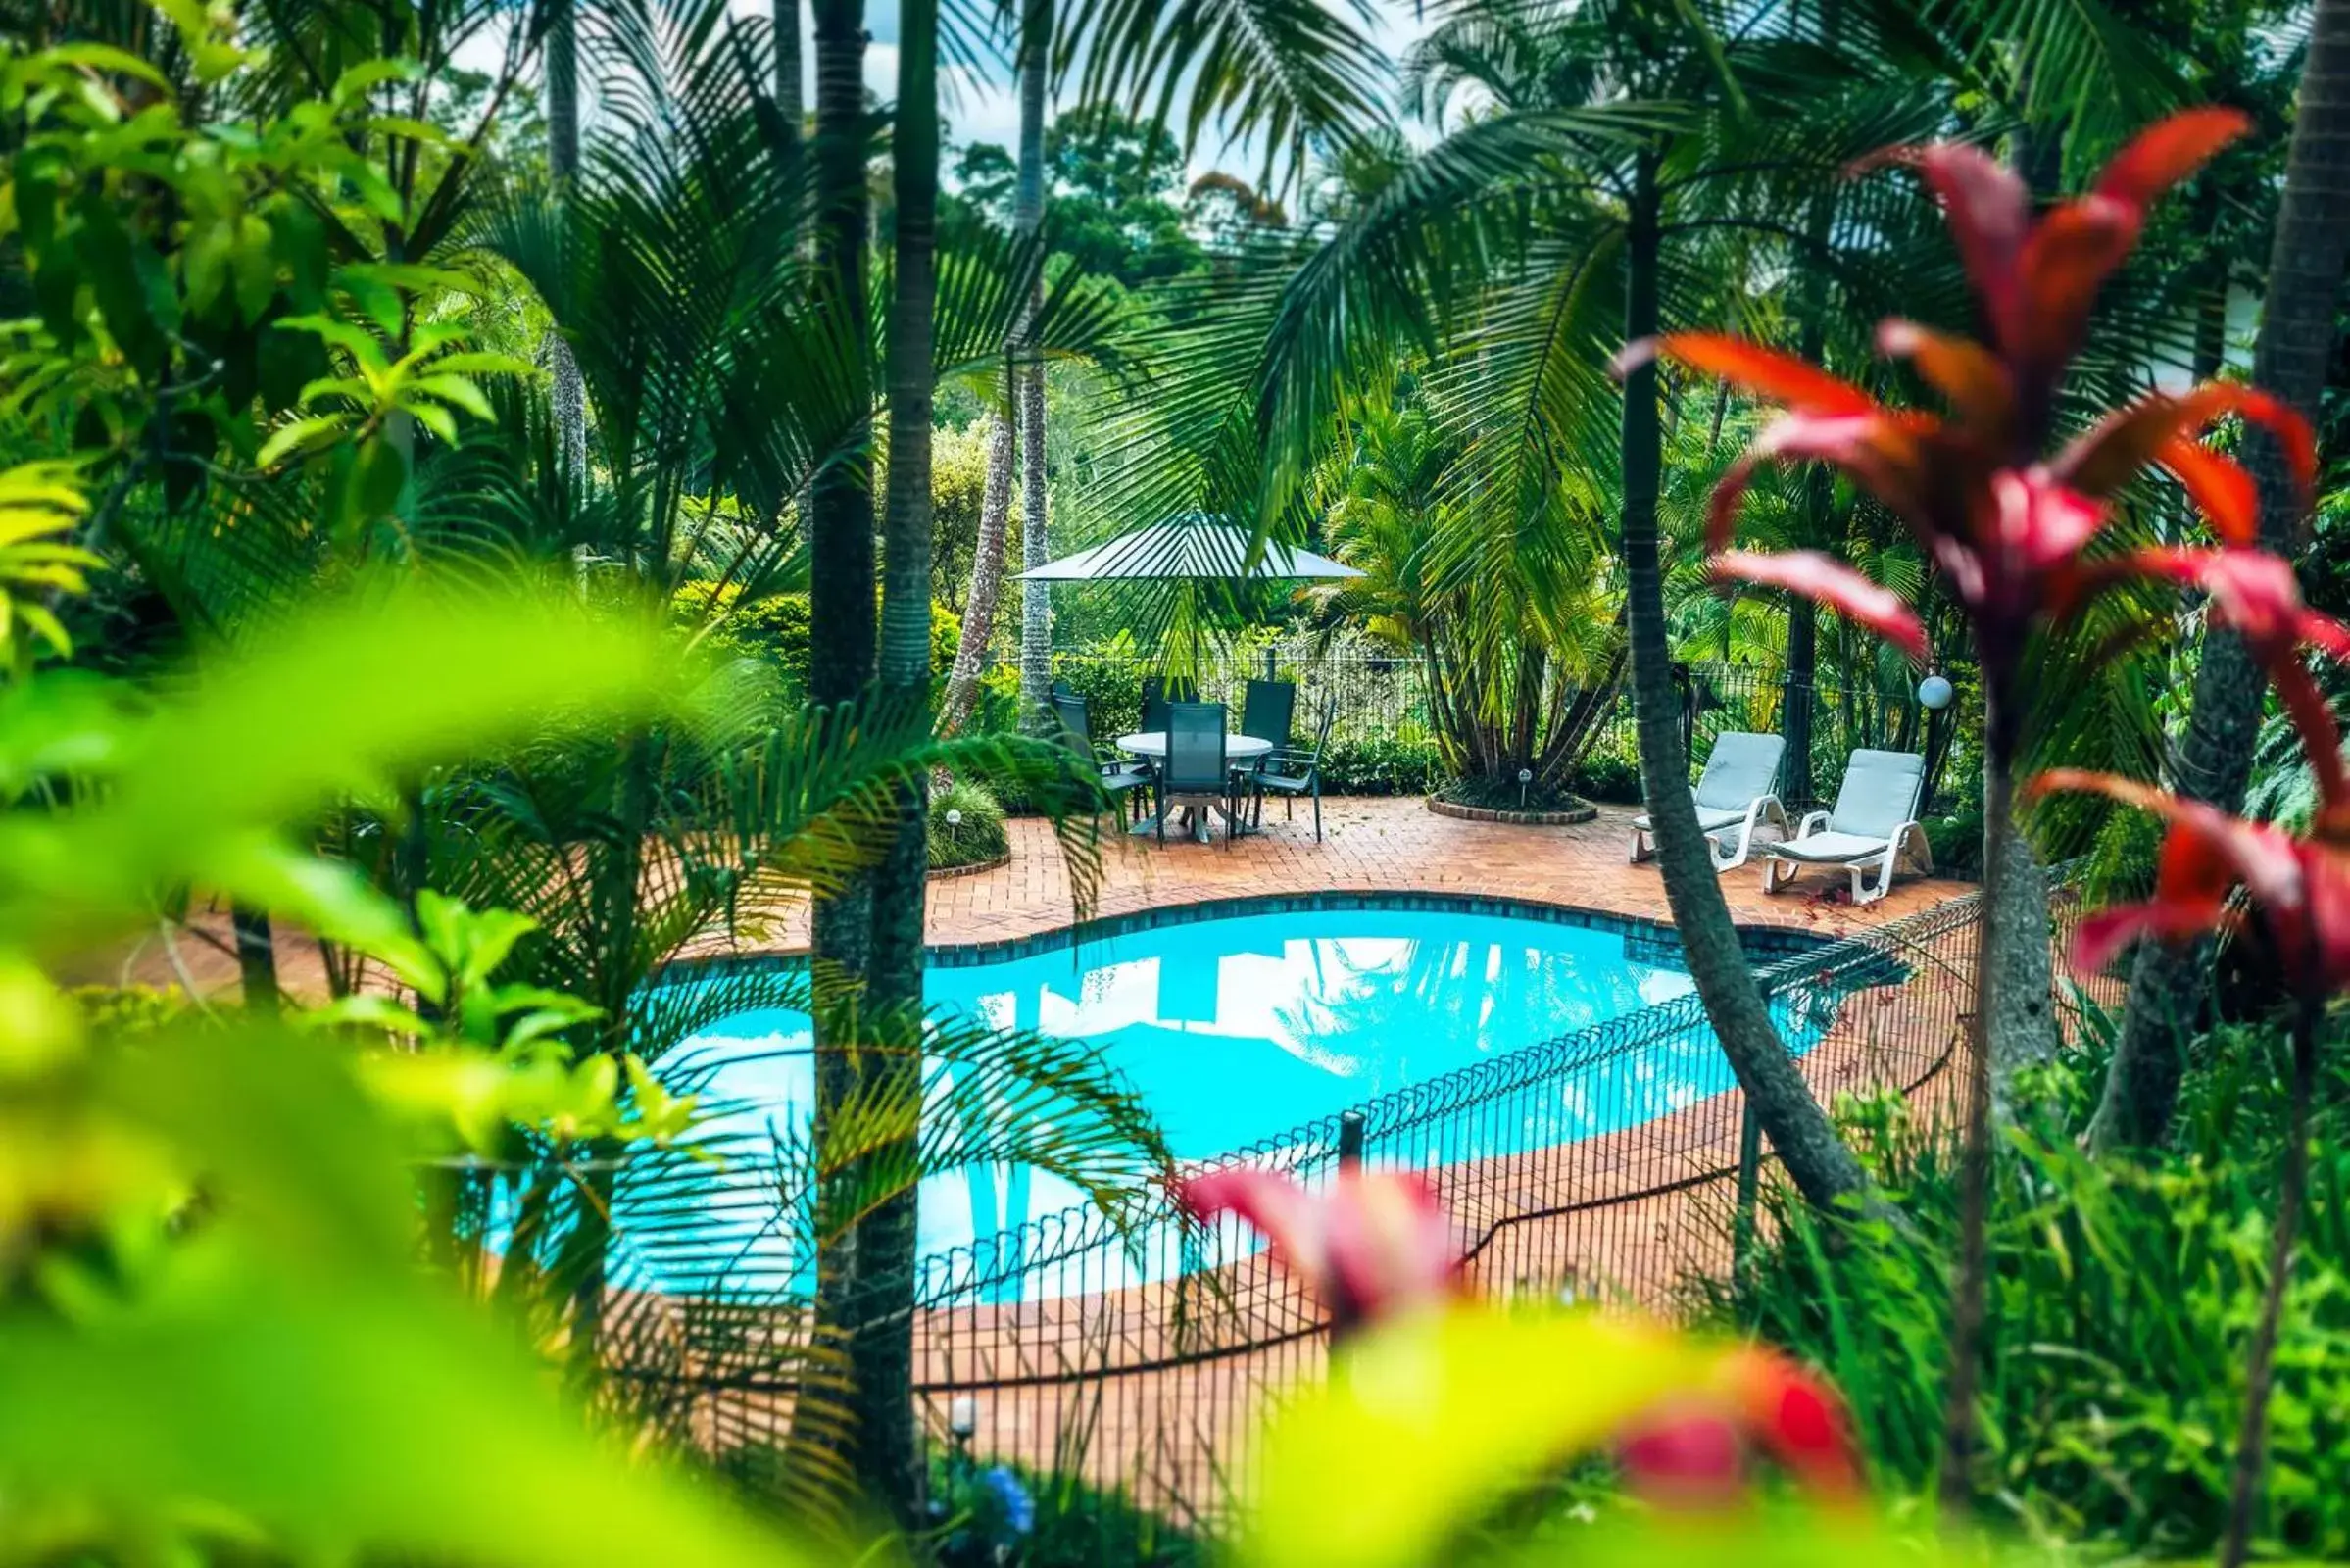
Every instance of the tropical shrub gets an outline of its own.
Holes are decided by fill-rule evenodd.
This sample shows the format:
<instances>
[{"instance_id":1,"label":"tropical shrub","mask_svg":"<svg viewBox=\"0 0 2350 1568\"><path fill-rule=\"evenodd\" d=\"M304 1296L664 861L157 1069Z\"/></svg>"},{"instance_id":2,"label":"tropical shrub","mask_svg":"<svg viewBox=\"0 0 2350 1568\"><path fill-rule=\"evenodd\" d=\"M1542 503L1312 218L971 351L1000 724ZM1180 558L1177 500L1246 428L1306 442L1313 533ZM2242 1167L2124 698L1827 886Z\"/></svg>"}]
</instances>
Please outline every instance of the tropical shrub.
<instances>
[{"instance_id":1,"label":"tropical shrub","mask_svg":"<svg viewBox=\"0 0 2350 1568\"><path fill-rule=\"evenodd\" d=\"M1332 740L1323 760L1323 793L1370 796L1417 795L1426 793L1447 778L1447 772L1440 747L1434 738L1423 733Z\"/></svg>"},{"instance_id":2,"label":"tropical shrub","mask_svg":"<svg viewBox=\"0 0 2350 1568\"><path fill-rule=\"evenodd\" d=\"M2251 1326L2260 1310L2286 1114L2281 1030L2231 1028L2207 1040L2183 1098L2178 1145L2146 1163L2095 1159L2079 1147L2106 1067L2102 1019L2088 1049L2066 1055L2019 1087L2011 1157L1995 1165L1983 1401L1985 1459L1976 1492L1983 1505L2035 1536L2162 1556L2209 1554L2226 1519ZM1842 1124L1905 1217L1903 1224L1826 1217L1782 1189L1765 1194L1761 1242L1734 1282L1692 1285L1706 1312L1824 1369L1845 1393L1880 1486L1916 1494L1931 1488L1942 1442L1950 1271L1958 1234L1959 1163L1946 1136L1916 1124L1894 1101L1845 1104ZM2321 1558L2350 1552L2350 1078L2336 1059L2316 1120L2316 1165L2277 1363L2270 1550Z\"/></svg>"},{"instance_id":3,"label":"tropical shrub","mask_svg":"<svg viewBox=\"0 0 2350 1568\"><path fill-rule=\"evenodd\" d=\"M1638 760L1627 747L1601 747L1588 753L1569 773L1567 783L1575 793L1591 801L1622 805L1637 805L1642 802L1642 787Z\"/></svg>"},{"instance_id":4,"label":"tropical shrub","mask_svg":"<svg viewBox=\"0 0 2350 1568\"><path fill-rule=\"evenodd\" d=\"M719 585L698 580L682 585L675 596L679 616L691 623L715 620L710 639L720 650L765 663L782 675L792 693L806 692L809 665L809 597L804 592L744 595L736 585ZM959 634L959 619L948 606L932 602L930 641L933 675L943 677L953 662Z\"/></svg>"},{"instance_id":5,"label":"tropical shrub","mask_svg":"<svg viewBox=\"0 0 2350 1568\"><path fill-rule=\"evenodd\" d=\"M974 779L958 778L932 796L927 823L929 867L935 871L1001 859L1008 852L1004 809L988 786Z\"/></svg>"}]
</instances>

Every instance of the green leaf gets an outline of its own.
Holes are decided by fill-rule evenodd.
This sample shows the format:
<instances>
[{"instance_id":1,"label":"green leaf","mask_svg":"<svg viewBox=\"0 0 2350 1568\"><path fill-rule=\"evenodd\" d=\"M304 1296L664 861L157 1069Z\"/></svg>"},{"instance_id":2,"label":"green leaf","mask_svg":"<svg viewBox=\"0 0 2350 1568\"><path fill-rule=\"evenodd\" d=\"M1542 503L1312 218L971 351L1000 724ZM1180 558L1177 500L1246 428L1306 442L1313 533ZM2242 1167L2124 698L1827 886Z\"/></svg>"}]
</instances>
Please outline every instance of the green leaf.
<instances>
[{"instance_id":1,"label":"green leaf","mask_svg":"<svg viewBox=\"0 0 2350 1568\"><path fill-rule=\"evenodd\" d=\"M131 76L168 95L172 91L169 79L149 62L119 48L94 42L68 42L43 50L44 57L54 63L79 67L99 72Z\"/></svg>"},{"instance_id":2,"label":"green leaf","mask_svg":"<svg viewBox=\"0 0 2350 1568\"><path fill-rule=\"evenodd\" d=\"M335 434L349 427L352 422L349 416L338 415L320 415L300 417L278 427L265 442L254 458L255 466L266 469L274 466L289 456L323 444Z\"/></svg>"},{"instance_id":3,"label":"green leaf","mask_svg":"<svg viewBox=\"0 0 2350 1568\"><path fill-rule=\"evenodd\" d=\"M416 377L405 383L404 392L433 397L455 406L484 421L493 420L494 413L487 399L471 381L461 375L435 373Z\"/></svg>"}]
</instances>

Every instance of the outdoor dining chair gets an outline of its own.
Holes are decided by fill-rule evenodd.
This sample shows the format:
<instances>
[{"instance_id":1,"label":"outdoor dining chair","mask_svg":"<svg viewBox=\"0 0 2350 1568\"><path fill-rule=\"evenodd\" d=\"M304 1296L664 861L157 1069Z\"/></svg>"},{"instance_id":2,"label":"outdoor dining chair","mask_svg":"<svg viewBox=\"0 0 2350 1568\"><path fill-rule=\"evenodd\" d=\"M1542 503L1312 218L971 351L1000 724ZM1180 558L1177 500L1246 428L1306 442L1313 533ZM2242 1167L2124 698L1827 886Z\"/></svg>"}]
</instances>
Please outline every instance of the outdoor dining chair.
<instances>
[{"instance_id":1,"label":"outdoor dining chair","mask_svg":"<svg viewBox=\"0 0 2350 1568\"><path fill-rule=\"evenodd\" d=\"M1142 681L1142 715L1141 732L1147 734L1164 733L1167 729L1166 710L1171 702L1197 702L1197 688L1190 680L1178 678L1171 682L1160 676L1150 676Z\"/></svg>"},{"instance_id":2,"label":"outdoor dining chair","mask_svg":"<svg viewBox=\"0 0 2350 1568\"><path fill-rule=\"evenodd\" d=\"M1222 704L1172 702L1166 705L1167 751L1156 781L1158 837L1163 844L1167 817L1177 806L1189 805L1202 810L1213 808L1222 811L1227 820L1226 848L1237 831L1241 809L1227 759L1226 710Z\"/></svg>"},{"instance_id":3,"label":"outdoor dining chair","mask_svg":"<svg viewBox=\"0 0 2350 1568\"><path fill-rule=\"evenodd\" d=\"M1275 749L1290 745L1297 687L1291 682L1268 679L1249 679L1245 687L1243 714L1239 734L1267 742ZM1238 760L1234 764L1240 790L1246 795L1252 786L1252 780L1262 761L1262 757Z\"/></svg>"},{"instance_id":4,"label":"outdoor dining chair","mask_svg":"<svg viewBox=\"0 0 2350 1568\"><path fill-rule=\"evenodd\" d=\"M1859 749L1852 754L1833 810L1807 813L1792 839L1765 849L1764 888L1773 893L1804 868L1836 868L1849 871L1853 903L1866 906L1883 898L1889 889L1899 858L1908 854L1923 874L1933 872L1930 845L1917 818L1925 783L1924 759L1916 754Z\"/></svg>"},{"instance_id":5,"label":"outdoor dining chair","mask_svg":"<svg viewBox=\"0 0 2350 1568\"><path fill-rule=\"evenodd\" d=\"M1104 754L1092 739L1087 706L1081 697L1055 689L1052 704L1069 745L1096 767L1101 786L1113 799L1123 796L1133 804L1135 814L1139 817L1141 801L1147 796L1154 776L1149 763L1140 760Z\"/></svg>"},{"instance_id":6,"label":"outdoor dining chair","mask_svg":"<svg viewBox=\"0 0 2350 1568\"><path fill-rule=\"evenodd\" d=\"M1782 736L1733 731L1717 736L1693 794L1700 829L1705 834L1717 873L1742 866L1749 858L1755 830L1764 819L1775 822L1783 836L1789 830L1787 814L1775 792L1787 743ZM1630 861L1640 864L1652 852L1653 825L1648 814L1640 814L1631 824Z\"/></svg>"},{"instance_id":7,"label":"outdoor dining chair","mask_svg":"<svg viewBox=\"0 0 2350 1568\"><path fill-rule=\"evenodd\" d=\"M1263 798L1268 791L1284 795L1286 819L1294 819L1294 801L1301 795L1311 796L1316 843L1321 842L1323 834L1320 801L1321 771L1335 716L1335 700L1324 702L1311 750L1277 744L1247 779L1254 793L1253 822L1261 827Z\"/></svg>"}]
</instances>

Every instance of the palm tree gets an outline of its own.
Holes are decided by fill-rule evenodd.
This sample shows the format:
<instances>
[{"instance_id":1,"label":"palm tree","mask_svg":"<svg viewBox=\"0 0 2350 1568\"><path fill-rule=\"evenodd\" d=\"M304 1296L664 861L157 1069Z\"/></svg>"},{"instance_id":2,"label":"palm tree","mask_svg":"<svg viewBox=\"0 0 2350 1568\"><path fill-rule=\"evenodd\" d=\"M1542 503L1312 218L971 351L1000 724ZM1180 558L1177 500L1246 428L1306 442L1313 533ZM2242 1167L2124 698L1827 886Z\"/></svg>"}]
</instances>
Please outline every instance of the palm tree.
<instances>
[{"instance_id":1,"label":"palm tree","mask_svg":"<svg viewBox=\"0 0 2350 1568\"><path fill-rule=\"evenodd\" d=\"M1560 488L1524 516L1497 508L1464 518L1447 474L1460 453L1436 430L1429 409L1410 396L1372 394L1349 402L1346 424L1318 482L1330 498L1324 521L1326 546L1337 558L1367 574L1327 596L1320 611L1334 619L1366 618L1372 631L1417 653L1429 674L1432 722L1447 765L1459 776L1514 796L1522 768L1542 793L1557 790L1597 733L1597 721L1619 689L1623 661L1616 581L1593 498ZM1473 551L1458 545L1465 531L1478 539Z\"/></svg>"}]
</instances>

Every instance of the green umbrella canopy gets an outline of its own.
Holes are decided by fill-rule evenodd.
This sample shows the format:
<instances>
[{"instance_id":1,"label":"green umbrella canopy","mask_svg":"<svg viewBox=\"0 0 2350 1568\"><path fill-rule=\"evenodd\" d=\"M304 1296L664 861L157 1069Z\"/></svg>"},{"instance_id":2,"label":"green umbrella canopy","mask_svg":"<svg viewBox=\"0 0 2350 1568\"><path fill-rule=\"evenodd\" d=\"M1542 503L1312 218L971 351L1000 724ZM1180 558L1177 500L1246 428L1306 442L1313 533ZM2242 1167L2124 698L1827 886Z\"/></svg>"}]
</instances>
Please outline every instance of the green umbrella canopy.
<instances>
[{"instance_id":1,"label":"green umbrella canopy","mask_svg":"<svg viewBox=\"0 0 2350 1568\"><path fill-rule=\"evenodd\" d=\"M1326 557L1266 540L1251 558L1249 531L1199 513L1144 527L1016 575L1019 580L1061 582L1215 579L1260 581L1360 578L1364 573Z\"/></svg>"}]
</instances>

